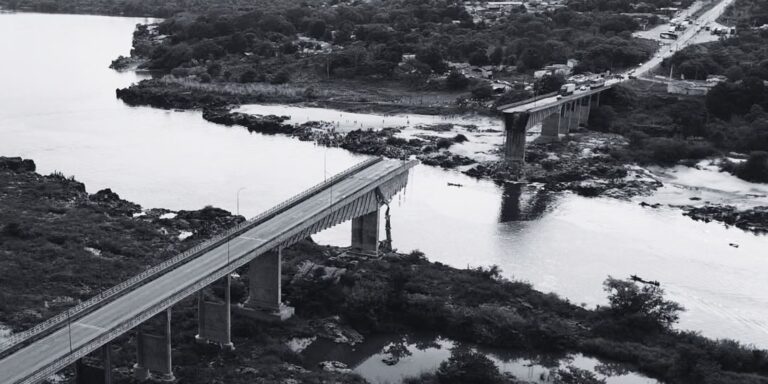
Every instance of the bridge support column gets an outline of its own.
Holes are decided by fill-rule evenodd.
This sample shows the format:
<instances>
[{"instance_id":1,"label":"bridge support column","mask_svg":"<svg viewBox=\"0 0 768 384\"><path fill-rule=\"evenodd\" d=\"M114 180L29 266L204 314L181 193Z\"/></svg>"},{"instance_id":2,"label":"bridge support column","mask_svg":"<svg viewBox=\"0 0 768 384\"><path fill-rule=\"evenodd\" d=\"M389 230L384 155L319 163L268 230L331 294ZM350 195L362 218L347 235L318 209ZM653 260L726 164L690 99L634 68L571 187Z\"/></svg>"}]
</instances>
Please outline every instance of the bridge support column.
<instances>
[{"instance_id":1,"label":"bridge support column","mask_svg":"<svg viewBox=\"0 0 768 384\"><path fill-rule=\"evenodd\" d=\"M223 280L225 296L224 303L210 302L205 299L204 291L202 289L198 294L198 333L194 338L201 343L212 343L217 344L224 348L234 349L234 345L231 341L231 298L230 294L231 280L231 276L227 275Z\"/></svg>"},{"instance_id":2,"label":"bridge support column","mask_svg":"<svg viewBox=\"0 0 768 384\"><path fill-rule=\"evenodd\" d=\"M505 161L519 177L524 169L525 157L526 135L526 130L530 113L523 112L521 113L512 113L503 115L504 128L506 133L505 144Z\"/></svg>"},{"instance_id":3,"label":"bridge support column","mask_svg":"<svg viewBox=\"0 0 768 384\"><path fill-rule=\"evenodd\" d=\"M154 335L146 333L140 327L136 336L137 344L137 362L134 368L134 373L137 379L144 380L151 378L161 381L171 381L175 380L172 370L171 327L171 307L159 315L163 324L161 335Z\"/></svg>"},{"instance_id":4,"label":"bridge support column","mask_svg":"<svg viewBox=\"0 0 768 384\"><path fill-rule=\"evenodd\" d=\"M588 124L591 108L591 104L592 96L588 96L584 101L581 106L583 116L582 117L582 122L585 127L589 125Z\"/></svg>"},{"instance_id":5,"label":"bridge support column","mask_svg":"<svg viewBox=\"0 0 768 384\"><path fill-rule=\"evenodd\" d=\"M352 230L351 243L351 247L354 252L378 255L379 221L379 209L377 206L376 210L353 219L351 226Z\"/></svg>"},{"instance_id":6,"label":"bridge support column","mask_svg":"<svg viewBox=\"0 0 768 384\"><path fill-rule=\"evenodd\" d=\"M559 141L559 137L561 121L561 112L550 115L545 118L542 123L541 140L546 142ZM562 112L562 106L561 109Z\"/></svg>"},{"instance_id":7,"label":"bridge support column","mask_svg":"<svg viewBox=\"0 0 768 384\"><path fill-rule=\"evenodd\" d=\"M112 368L111 345L108 343L99 350L102 356L102 368L94 367L84 364L83 359L79 359L75 364L75 384L112 384Z\"/></svg>"},{"instance_id":8,"label":"bridge support column","mask_svg":"<svg viewBox=\"0 0 768 384\"><path fill-rule=\"evenodd\" d=\"M258 320L271 321L281 321L290 318L294 312L293 308L282 304L281 299L281 267L282 249L275 251L271 251L261 255L251 261L248 268L249 282L249 297L245 304L239 309L245 315Z\"/></svg>"},{"instance_id":9,"label":"bridge support column","mask_svg":"<svg viewBox=\"0 0 768 384\"><path fill-rule=\"evenodd\" d=\"M560 126L560 133L566 135L570 134L571 128L574 127L578 127L578 110L577 101L573 101L564 105L565 111L563 114L563 121Z\"/></svg>"}]
</instances>

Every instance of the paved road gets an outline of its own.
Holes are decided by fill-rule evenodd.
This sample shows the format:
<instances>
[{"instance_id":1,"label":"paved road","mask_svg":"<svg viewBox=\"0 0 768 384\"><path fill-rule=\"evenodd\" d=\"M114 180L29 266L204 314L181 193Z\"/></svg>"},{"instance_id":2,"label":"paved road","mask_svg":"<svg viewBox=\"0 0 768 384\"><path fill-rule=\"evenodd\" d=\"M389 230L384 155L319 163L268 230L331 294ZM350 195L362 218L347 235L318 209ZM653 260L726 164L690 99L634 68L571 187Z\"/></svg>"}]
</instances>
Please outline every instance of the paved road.
<instances>
[{"instance_id":1,"label":"paved road","mask_svg":"<svg viewBox=\"0 0 768 384\"><path fill-rule=\"evenodd\" d=\"M106 333L109 328L133 318L154 305L192 285L198 280L227 265L227 248L226 244L214 249L117 299L71 324L71 346L74 350ZM382 161L346 178L336 184L269 220L244 233L229 243L229 257L233 261L243 257L258 247L279 236L297 224L316 217L324 209L344 198L367 187L380 184L381 178L398 169L403 163L396 161ZM0 362L0 383L7 384L16 383L40 369L52 364L70 353L70 333L66 327L16 352Z\"/></svg>"},{"instance_id":2,"label":"paved road","mask_svg":"<svg viewBox=\"0 0 768 384\"><path fill-rule=\"evenodd\" d=\"M648 74L666 58L670 57L678 50L690 45L717 40L717 37L704 29L705 25L714 23L731 3L736 0L723 0L700 16L694 24L680 34L677 40L670 44L662 47L652 58L634 69L630 69L622 73L623 79L611 79L605 82L607 87L626 81L629 75L640 77ZM510 113L527 111L544 107L549 107L566 102L569 98L559 99L554 96L504 110L503 113ZM692 7L682 12L679 17L684 18L692 14L701 7L701 3L695 3ZM637 36L647 37L648 31L636 33ZM575 91L573 99L586 91ZM668 24L665 30L662 25L662 31L668 30ZM658 33L655 40L660 40Z\"/></svg>"}]
</instances>

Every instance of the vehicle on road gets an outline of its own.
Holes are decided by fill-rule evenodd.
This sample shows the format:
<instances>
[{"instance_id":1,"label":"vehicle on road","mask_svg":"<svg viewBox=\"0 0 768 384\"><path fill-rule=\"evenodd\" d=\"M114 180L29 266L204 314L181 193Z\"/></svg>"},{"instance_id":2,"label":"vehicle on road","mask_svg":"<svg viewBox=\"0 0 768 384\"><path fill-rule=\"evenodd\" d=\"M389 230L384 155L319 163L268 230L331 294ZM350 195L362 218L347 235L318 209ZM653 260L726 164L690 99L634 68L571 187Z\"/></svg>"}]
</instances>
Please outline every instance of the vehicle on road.
<instances>
[{"instance_id":1,"label":"vehicle on road","mask_svg":"<svg viewBox=\"0 0 768 384\"><path fill-rule=\"evenodd\" d=\"M660 36L663 40L664 39L676 40L678 37L679 36L675 33L668 32L664 32L660 34Z\"/></svg>"},{"instance_id":2,"label":"vehicle on road","mask_svg":"<svg viewBox=\"0 0 768 384\"><path fill-rule=\"evenodd\" d=\"M589 86L590 89L595 89L599 88L604 87L606 83L604 79L592 79L594 80L590 81Z\"/></svg>"},{"instance_id":3,"label":"vehicle on road","mask_svg":"<svg viewBox=\"0 0 768 384\"><path fill-rule=\"evenodd\" d=\"M566 84L564 84L561 88L559 92L559 97L572 95L576 89L576 84L570 83Z\"/></svg>"}]
</instances>

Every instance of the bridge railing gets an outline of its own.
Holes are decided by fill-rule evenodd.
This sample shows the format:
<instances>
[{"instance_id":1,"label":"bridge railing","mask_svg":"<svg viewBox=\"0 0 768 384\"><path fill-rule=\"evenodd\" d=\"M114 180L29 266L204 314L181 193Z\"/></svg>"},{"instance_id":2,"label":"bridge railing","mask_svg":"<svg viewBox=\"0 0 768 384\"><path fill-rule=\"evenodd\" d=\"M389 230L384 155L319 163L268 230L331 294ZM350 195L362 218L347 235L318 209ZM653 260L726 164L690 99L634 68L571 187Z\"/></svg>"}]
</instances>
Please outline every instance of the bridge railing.
<instances>
[{"instance_id":1,"label":"bridge railing","mask_svg":"<svg viewBox=\"0 0 768 384\"><path fill-rule=\"evenodd\" d=\"M496 108L499 112L507 109L516 107L522 105L535 102L539 100L555 96L559 93L557 92L552 92L543 94L524 100L500 106Z\"/></svg>"},{"instance_id":2,"label":"bridge railing","mask_svg":"<svg viewBox=\"0 0 768 384\"><path fill-rule=\"evenodd\" d=\"M107 301L120 296L145 283L151 278L176 267L211 249L221 245L244 232L323 190L345 178L357 172L381 161L382 157L376 157L357 164L306 190L290 198L249 220L243 222L229 229L224 233L205 241L130 278L115 286L101 292L95 296L27 330L12 335L0 343L0 356L42 335L57 329L72 320L83 316Z\"/></svg>"}]
</instances>

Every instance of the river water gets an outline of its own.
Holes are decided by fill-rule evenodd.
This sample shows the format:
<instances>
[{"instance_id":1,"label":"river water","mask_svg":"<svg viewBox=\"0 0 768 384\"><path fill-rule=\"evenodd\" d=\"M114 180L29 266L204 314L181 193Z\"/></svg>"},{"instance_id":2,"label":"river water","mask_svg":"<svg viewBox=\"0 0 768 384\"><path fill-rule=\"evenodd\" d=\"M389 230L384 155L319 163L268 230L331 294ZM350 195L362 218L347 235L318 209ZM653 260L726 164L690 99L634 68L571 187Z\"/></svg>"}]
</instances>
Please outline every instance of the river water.
<instances>
[{"instance_id":1,"label":"river water","mask_svg":"<svg viewBox=\"0 0 768 384\"><path fill-rule=\"evenodd\" d=\"M238 127L228 128L203 121L200 112L179 112L127 106L115 98L114 90L141 79L141 74L114 72L107 67L113 58L129 52L134 25L146 19L64 15L0 14L0 155L33 158L42 174L57 170L77 177L92 192L107 187L146 208L197 209L210 204L235 211L240 188L240 213L250 217L365 158L342 150L324 148L282 136L253 135ZM401 250L421 249L431 259L458 267L498 264L507 277L530 281L537 289L554 292L589 307L606 302L601 283L607 276L626 277L632 274L662 282L670 297L687 307L679 326L717 338L730 338L768 348L768 239L714 223L699 223L682 216L679 210L641 208L636 201L584 198L572 195L543 195L530 186L500 185L432 167L417 166L406 191L392 203L393 242ZM702 195L714 201L728 202L734 199L744 206L764 203L764 187L738 182L715 171L683 168L659 171L669 185L647 201L687 200L689 195ZM349 245L349 223L316 235L317 241L339 245ZM400 125L430 119L412 115L393 118ZM388 117L368 116L371 123ZM464 187L447 186L448 181Z\"/></svg>"}]
</instances>

